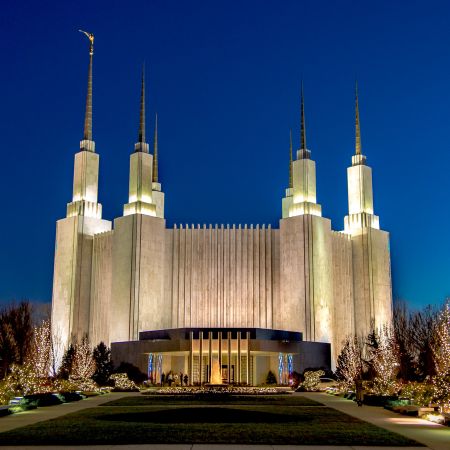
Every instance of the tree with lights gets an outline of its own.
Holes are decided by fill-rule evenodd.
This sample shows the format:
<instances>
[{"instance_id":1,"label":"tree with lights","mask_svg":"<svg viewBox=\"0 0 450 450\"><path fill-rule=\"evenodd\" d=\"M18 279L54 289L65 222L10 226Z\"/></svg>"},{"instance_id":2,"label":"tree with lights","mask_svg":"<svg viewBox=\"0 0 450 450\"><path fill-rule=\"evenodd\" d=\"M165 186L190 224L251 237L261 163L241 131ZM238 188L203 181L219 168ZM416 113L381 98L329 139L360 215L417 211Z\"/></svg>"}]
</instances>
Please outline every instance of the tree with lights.
<instances>
[{"instance_id":1,"label":"tree with lights","mask_svg":"<svg viewBox=\"0 0 450 450\"><path fill-rule=\"evenodd\" d=\"M392 327L384 325L375 334L377 338L377 345L369 348L370 360L370 364L375 375L374 379L373 388L374 393L381 395L391 395L399 391L400 386L395 379L400 366L400 357L399 350Z\"/></svg>"},{"instance_id":2,"label":"tree with lights","mask_svg":"<svg viewBox=\"0 0 450 450\"><path fill-rule=\"evenodd\" d=\"M91 346L87 337L88 336L84 336L79 344L74 345L74 353L72 365L72 369L71 374L73 378L78 379L88 379L92 377L95 372L96 367Z\"/></svg>"},{"instance_id":3,"label":"tree with lights","mask_svg":"<svg viewBox=\"0 0 450 450\"><path fill-rule=\"evenodd\" d=\"M49 320L44 320L40 326L34 327L33 337L30 355L28 362L31 366L37 378L48 378L50 373L52 352L51 351L52 347L51 338L51 326Z\"/></svg>"},{"instance_id":4,"label":"tree with lights","mask_svg":"<svg viewBox=\"0 0 450 450\"><path fill-rule=\"evenodd\" d=\"M447 300L440 314L436 330L436 336L434 348L434 358L436 375L433 377L434 393L435 400L436 400L440 407L441 411L446 412L450 410L450 300Z\"/></svg>"},{"instance_id":5,"label":"tree with lights","mask_svg":"<svg viewBox=\"0 0 450 450\"><path fill-rule=\"evenodd\" d=\"M51 374L54 378L59 376L65 354L64 353L64 345L61 337L61 333L59 329L57 330L52 329L51 338Z\"/></svg>"},{"instance_id":6,"label":"tree with lights","mask_svg":"<svg viewBox=\"0 0 450 450\"><path fill-rule=\"evenodd\" d=\"M350 337L346 340L345 344L340 353L337 360L337 366L336 373L338 377L344 384L346 388L351 389L355 387L355 381L360 378L363 370L362 351L360 343L357 337L355 335L354 337Z\"/></svg>"}]
</instances>

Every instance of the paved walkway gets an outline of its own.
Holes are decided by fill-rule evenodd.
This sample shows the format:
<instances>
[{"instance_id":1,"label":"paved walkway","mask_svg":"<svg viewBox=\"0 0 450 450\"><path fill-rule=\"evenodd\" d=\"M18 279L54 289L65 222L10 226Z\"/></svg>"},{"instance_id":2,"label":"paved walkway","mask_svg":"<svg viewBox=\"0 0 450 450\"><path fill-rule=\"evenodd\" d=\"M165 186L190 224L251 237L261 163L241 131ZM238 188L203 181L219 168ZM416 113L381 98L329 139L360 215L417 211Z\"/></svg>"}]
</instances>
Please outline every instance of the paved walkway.
<instances>
[{"instance_id":1,"label":"paved walkway","mask_svg":"<svg viewBox=\"0 0 450 450\"><path fill-rule=\"evenodd\" d=\"M426 450L426 447L380 447L358 446L303 446L281 445L239 445L201 444L161 445L156 444L152 445L108 445L86 446L46 446L45 449L56 450L148 450ZM34 450L43 449L43 447L31 446L12 447L4 446L0 446L1 450ZM447 446L446 450L450 448Z\"/></svg>"},{"instance_id":2,"label":"paved walkway","mask_svg":"<svg viewBox=\"0 0 450 450\"><path fill-rule=\"evenodd\" d=\"M343 398L321 393L304 393L295 395L303 395L307 397L320 402L330 407L381 427L405 436L423 444L433 450L450 450L450 428L417 418L405 416L398 414L380 407L368 406L358 407L355 402Z\"/></svg>"},{"instance_id":3,"label":"paved walkway","mask_svg":"<svg viewBox=\"0 0 450 450\"><path fill-rule=\"evenodd\" d=\"M85 450L89 449L102 450L253 450L397 450L427 450L450 450L450 428L441 426L424 420L402 416L382 408L366 406L359 408L356 403L342 398L320 393L304 393L295 395L303 395L340 411L413 439L428 447L380 447L358 446L310 446L270 445L216 445L212 444L204 445L197 444L165 445L121 445L75 446L46 446L45 449L60 450ZM0 432L54 418L84 409L94 407L117 398L141 395L137 393L112 393L76 402L50 407L45 407L1 418L0 423ZM2 447L0 442L0 450L32 450L41 449L44 447L28 446L14 447L6 446Z\"/></svg>"}]
</instances>

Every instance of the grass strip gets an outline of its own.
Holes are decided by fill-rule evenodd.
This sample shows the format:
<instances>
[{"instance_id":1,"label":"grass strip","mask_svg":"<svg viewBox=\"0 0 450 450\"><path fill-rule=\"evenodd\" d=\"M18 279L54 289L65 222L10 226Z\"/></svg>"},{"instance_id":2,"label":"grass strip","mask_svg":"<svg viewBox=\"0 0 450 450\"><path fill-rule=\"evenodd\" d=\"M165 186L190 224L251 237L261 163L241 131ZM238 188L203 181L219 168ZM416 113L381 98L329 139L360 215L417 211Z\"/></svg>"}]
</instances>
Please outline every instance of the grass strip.
<instances>
[{"instance_id":1,"label":"grass strip","mask_svg":"<svg viewBox=\"0 0 450 450\"><path fill-rule=\"evenodd\" d=\"M103 406L87 409L25 427L12 430L0 434L0 445L69 445L130 444L216 444L329 445L406 446L421 446L417 442L327 407L263 405L246 406L234 405L186 406L172 405L166 406L107 407Z\"/></svg>"},{"instance_id":2,"label":"grass strip","mask_svg":"<svg viewBox=\"0 0 450 450\"><path fill-rule=\"evenodd\" d=\"M305 397L296 395L278 395L262 396L240 395L236 396L230 395L195 396L183 395L160 395L155 394L151 395L145 395L133 397L126 397L108 402L103 404L102 407L117 406L151 406L175 404L176 405L209 405L213 404L228 405L269 405L292 406L324 406L323 404Z\"/></svg>"}]
</instances>

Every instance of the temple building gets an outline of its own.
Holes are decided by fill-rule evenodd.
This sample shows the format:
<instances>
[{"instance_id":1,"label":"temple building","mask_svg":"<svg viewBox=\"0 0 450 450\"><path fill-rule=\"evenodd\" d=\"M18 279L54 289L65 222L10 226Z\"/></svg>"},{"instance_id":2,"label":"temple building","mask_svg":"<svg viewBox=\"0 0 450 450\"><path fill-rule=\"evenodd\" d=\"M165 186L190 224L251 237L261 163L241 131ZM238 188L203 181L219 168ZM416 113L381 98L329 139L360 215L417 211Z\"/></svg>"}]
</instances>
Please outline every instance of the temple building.
<instances>
[{"instance_id":1,"label":"temple building","mask_svg":"<svg viewBox=\"0 0 450 450\"><path fill-rule=\"evenodd\" d=\"M52 332L65 347L87 335L93 346L102 341L111 346L115 364L126 361L134 364L156 381L165 373L188 374L190 384L211 381L212 367L218 364L223 380L232 383L258 384L264 381L270 369L282 384L287 382L290 373L313 367L333 367L345 339L354 334L365 337L371 329L390 322L392 313L392 294L389 234L379 228L379 218L374 213L371 170L362 152L357 91L356 96L356 147L347 171L349 209L342 232L332 230L330 219L323 217L321 205L317 202L315 163L307 146L303 86L301 98L300 147L294 156L291 138L288 188L281 202L279 228L261 225L177 225L167 228L164 212L165 198L158 172L158 142L156 121L152 154L146 137L145 78L142 74L138 139L130 155L128 201L124 206L122 216L110 221L102 218L102 207L98 200L99 159L92 133L92 93L93 35L91 39L84 133L75 161L72 202L68 203L66 217L57 221L52 306Z\"/></svg>"}]
</instances>

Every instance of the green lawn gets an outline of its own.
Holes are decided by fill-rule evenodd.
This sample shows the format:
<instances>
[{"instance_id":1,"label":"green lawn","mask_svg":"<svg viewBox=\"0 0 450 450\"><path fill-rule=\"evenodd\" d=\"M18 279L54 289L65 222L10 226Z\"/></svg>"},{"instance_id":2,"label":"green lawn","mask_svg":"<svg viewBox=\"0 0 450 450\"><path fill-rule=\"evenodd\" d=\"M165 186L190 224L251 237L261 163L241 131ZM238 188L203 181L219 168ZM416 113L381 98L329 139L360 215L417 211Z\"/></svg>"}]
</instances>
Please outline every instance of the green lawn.
<instances>
[{"instance_id":1,"label":"green lawn","mask_svg":"<svg viewBox=\"0 0 450 450\"><path fill-rule=\"evenodd\" d=\"M292 395L247 395L201 395L197 396L193 395L172 395L166 394L162 395L154 394L149 394L133 397L127 397L109 402L101 406L136 406L179 405L211 405L215 404L226 405L265 405L302 406L324 406L323 404L302 396Z\"/></svg>"},{"instance_id":2,"label":"green lawn","mask_svg":"<svg viewBox=\"0 0 450 450\"><path fill-rule=\"evenodd\" d=\"M207 404L193 400L189 401L161 396L127 398L111 402L107 405L88 409L51 420L0 434L1 445L91 445L96 444L209 443L333 445L410 446L420 446L416 442L319 404L312 406L309 400L300 396L288 396L242 399L248 403L244 405L229 400L227 404L214 400ZM116 404L123 406L110 406Z\"/></svg>"}]
</instances>

